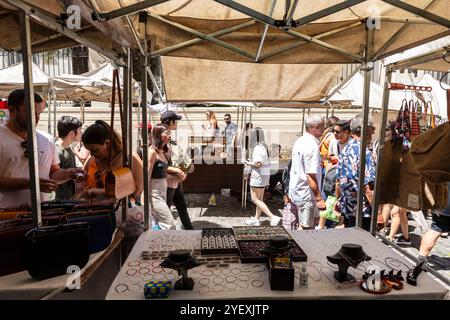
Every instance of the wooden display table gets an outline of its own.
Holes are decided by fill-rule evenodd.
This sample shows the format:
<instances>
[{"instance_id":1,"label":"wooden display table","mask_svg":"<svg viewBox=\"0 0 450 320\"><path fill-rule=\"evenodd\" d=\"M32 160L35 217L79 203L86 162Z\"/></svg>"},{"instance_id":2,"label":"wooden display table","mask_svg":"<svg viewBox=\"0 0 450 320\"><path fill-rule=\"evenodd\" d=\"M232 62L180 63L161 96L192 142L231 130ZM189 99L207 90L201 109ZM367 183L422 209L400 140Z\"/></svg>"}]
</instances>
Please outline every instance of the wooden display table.
<instances>
[{"instance_id":1,"label":"wooden display table","mask_svg":"<svg viewBox=\"0 0 450 320\"><path fill-rule=\"evenodd\" d=\"M413 264L393 250L379 241L369 233L358 228L309 231L291 231L291 235L306 253L308 257L306 264L309 275L309 288L300 288L298 282L300 263L294 263L296 279L293 291L270 291L267 268L265 264L249 264L231 263L226 267L209 268L203 265L190 270L188 274L196 282L193 291L178 290L173 292L168 299L184 299L188 300L207 299L239 299L243 298L256 299L443 299L449 291L425 272L421 272L417 280L419 285L413 287L404 281L404 288L400 290L393 290L383 295L375 295L364 292L358 287L343 288L337 284L333 276L337 266L327 263L326 256L335 254L344 243L360 244L372 260L360 264L357 269L350 268L348 272L359 279L368 265L375 265L383 269L389 269L389 266L402 269L411 268ZM200 250L201 231L148 231L141 235L123 267L110 287L106 299L144 299L143 287L146 282L154 280L168 280L173 282L180 278L175 271L158 267L162 260L141 260L141 251L160 252L167 252L178 249Z\"/></svg>"}]
</instances>

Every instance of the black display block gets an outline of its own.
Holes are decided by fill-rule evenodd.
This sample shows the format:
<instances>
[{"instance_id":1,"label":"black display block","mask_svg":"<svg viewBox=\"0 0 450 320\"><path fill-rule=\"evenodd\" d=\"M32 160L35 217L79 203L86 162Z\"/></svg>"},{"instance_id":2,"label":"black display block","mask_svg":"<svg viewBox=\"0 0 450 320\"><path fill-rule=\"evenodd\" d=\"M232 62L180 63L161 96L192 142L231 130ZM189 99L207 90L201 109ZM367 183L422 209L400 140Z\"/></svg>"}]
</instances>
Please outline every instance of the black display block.
<instances>
[{"instance_id":1,"label":"black display block","mask_svg":"<svg viewBox=\"0 0 450 320\"><path fill-rule=\"evenodd\" d=\"M292 260L288 258L270 258L268 264L269 276L270 286L271 290L283 290L292 291L294 290L295 276L295 270L292 264ZM284 267L277 267L277 259L278 261L282 260L286 261Z\"/></svg>"}]
</instances>

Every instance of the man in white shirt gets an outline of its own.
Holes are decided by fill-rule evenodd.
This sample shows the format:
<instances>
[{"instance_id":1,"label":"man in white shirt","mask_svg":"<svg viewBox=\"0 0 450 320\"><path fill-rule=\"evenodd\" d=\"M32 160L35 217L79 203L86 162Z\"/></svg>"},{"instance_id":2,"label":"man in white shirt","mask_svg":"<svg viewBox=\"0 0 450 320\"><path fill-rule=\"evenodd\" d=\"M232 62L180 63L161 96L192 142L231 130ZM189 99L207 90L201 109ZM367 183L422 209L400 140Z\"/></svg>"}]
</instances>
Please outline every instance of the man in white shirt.
<instances>
[{"instance_id":1,"label":"man in white shirt","mask_svg":"<svg viewBox=\"0 0 450 320\"><path fill-rule=\"evenodd\" d=\"M19 89L12 91L8 98L8 106L10 115L7 125L0 125L0 208L13 207L25 204L31 204L31 200L28 157L26 112L24 104L25 94L25 89ZM55 145L39 132L36 132L38 161L39 169L41 197L41 201L45 201L49 199L49 194L55 190L58 184L63 183L71 179L75 180L80 172L85 176L85 171L79 168L63 169L59 168L59 161L56 152ZM35 94L36 125L39 120L40 114L44 108L44 103L42 98L37 94Z\"/></svg>"},{"instance_id":2,"label":"man in white shirt","mask_svg":"<svg viewBox=\"0 0 450 320\"><path fill-rule=\"evenodd\" d=\"M306 133L295 142L292 154L292 164L290 173L289 190L289 201L294 204L297 208L299 219L299 229L310 229L314 228L315 222L315 218L318 218L318 210L323 210L327 207L320 193L321 188L322 172L321 159L319 149L320 138L325 130L323 119L320 115L312 115L305 120L306 129Z\"/></svg>"}]
</instances>

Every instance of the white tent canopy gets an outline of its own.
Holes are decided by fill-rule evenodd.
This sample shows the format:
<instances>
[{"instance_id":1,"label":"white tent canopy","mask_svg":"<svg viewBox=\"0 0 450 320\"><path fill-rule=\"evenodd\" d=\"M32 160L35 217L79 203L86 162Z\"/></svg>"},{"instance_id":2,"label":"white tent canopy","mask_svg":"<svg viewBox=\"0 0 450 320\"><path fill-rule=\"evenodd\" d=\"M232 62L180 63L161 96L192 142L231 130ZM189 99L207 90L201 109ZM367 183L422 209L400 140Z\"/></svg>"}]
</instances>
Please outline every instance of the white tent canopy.
<instances>
[{"instance_id":1,"label":"white tent canopy","mask_svg":"<svg viewBox=\"0 0 450 320\"><path fill-rule=\"evenodd\" d=\"M0 70L0 97L7 97L12 90L24 87L23 64L21 61L20 63L4 69ZM33 83L34 86L41 86L40 90L36 88L37 91L44 91L49 85L49 78L36 64L32 63L32 67Z\"/></svg>"},{"instance_id":2,"label":"white tent canopy","mask_svg":"<svg viewBox=\"0 0 450 320\"><path fill-rule=\"evenodd\" d=\"M339 101L352 101L352 105L360 107L363 106L364 78L360 73L356 73L353 77L349 79L347 83L342 86L336 93L331 96L329 100L339 103ZM383 87L371 81L370 88L370 101L369 105L371 109L372 108L381 109L383 100ZM390 93L389 105L388 110L399 110L403 99L404 98L400 92L392 91ZM329 91L332 93L337 86Z\"/></svg>"},{"instance_id":3,"label":"white tent canopy","mask_svg":"<svg viewBox=\"0 0 450 320\"><path fill-rule=\"evenodd\" d=\"M57 94L58 97L71 100L99 101L108 102L110 101L113 81L113 74L114 66L110 63L106 63L99 68L80 75L62 75L54 78L54 83ZM138 101L139 99L139 85L133 81L132 92L133 100ZM119 72L119 77L121 86L123 89L123 81L122 72Z\"/></svg>"}]
</instances>

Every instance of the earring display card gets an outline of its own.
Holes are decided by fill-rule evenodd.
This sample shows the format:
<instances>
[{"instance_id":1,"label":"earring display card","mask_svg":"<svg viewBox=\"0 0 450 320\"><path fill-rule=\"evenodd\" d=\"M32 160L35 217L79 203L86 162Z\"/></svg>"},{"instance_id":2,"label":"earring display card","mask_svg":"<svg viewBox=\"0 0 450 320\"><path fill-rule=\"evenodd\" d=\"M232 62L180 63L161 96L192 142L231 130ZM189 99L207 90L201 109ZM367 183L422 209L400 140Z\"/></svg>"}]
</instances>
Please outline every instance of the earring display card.
<instances>
[{"instance_id":1,"label":"earring display card","mask_svg":"<svg viewBox=\"0 0 450 320\"><path fill-rule=\"evenodd\" d=\"M275 236L282 236L286 237L290 240L293 240L289 234L283 226L240 226L238 227L233 227L233 231L237 240L239 241L244 240L242 241L261 240L268 240Z\"/></svg>"},{"instance_id":2,"label":"earring display card","mask_svg":"<svg viewBox=\"0 0 450 320\"><path fill-rule=\"evenodd\" d=\"M238 241L240 257L241 257L241 263L263 263L267 262L268 257L258 251L262 249L267 245L268 241L261 240L263 241ZM292 248L283 254L283 257L288 257L292 256L292 260L295 262L300 262L307 261L307 256L304 251L300 248L294 240L289 240Z\"/></svg>"},{"instance_id":3,"label":"earring display card","mask_svg":"<svg viewBox=\"0 0 450 320\"><path fill-rule=\"evenodd\" d=\"M201 247L201 255L209 255L213 254L217 255L230 254L237 254L239 253L236 239L231 228L206 228L202 230Z\"/></svg>"}]
</instances>

